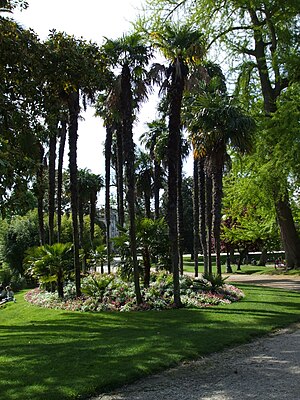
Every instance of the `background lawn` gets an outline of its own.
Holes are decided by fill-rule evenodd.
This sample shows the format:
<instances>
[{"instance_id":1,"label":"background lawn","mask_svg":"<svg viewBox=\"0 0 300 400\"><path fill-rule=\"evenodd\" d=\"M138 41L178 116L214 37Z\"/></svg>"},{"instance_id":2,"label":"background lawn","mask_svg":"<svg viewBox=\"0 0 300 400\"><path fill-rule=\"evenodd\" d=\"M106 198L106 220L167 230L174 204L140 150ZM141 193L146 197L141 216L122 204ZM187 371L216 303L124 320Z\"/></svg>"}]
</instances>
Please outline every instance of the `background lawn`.
<instances>
[{"instance_id":1,"label":"background lawn","mask_svg":"<svg viewBox=\"0 0 300 400\"><path fill-rule=\"evenodd\" d=\"M299 320L300 293L242 285L238 285L246 292L246 297L243 301L229 305L208 308L199 310L193 309L122 313L85 313L67 312L40 308L26 303L23 298L25 292L17 294L17 302L0 307L0 388L1 398L8 400L14 399L31 400L65 399L88 395L115 387L168 367L185 359L190 359L248 341L255 337Z\"/></svg>"},{"instance_id":2,"label":"background lawn","mask_svg":"<svg viewBox=\"0 0 300 400\"><path fill-rule=\"evenodd\" d=\"M231 266L233 274L263 274L276 275L280 274L295 275L300 275L300 270L292 270L286 271L282 268L274 269L274 263L270 263L265 266L260 266L256 265L246 264L241 265L241 269L239 272L237 269L237 264L232 264ZM194 273L194 261L191 261L191 257L186 255L184 258L184 271L187 272ZM203 272L203 263L200 255L199 266L199 274ZM226 263L221 264L222 274L226 274ZM213 272L216 273L216 266L213 261Z\"/></svg>"}]
</instances>

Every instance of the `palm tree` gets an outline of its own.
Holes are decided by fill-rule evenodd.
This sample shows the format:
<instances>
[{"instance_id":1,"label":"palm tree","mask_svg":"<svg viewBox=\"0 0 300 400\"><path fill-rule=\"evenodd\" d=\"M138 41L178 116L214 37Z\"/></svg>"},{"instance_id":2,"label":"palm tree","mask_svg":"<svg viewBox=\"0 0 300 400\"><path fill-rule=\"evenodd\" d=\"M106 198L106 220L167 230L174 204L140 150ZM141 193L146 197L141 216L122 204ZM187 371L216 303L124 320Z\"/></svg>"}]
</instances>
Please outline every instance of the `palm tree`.
<instances>
[{"instance_id":1,"label":"palm tree","mask_svg":"<svg viewBox=\"0 0 300 400\"><path fill-rule=\"evenodd\" d=\"M178 187L181 159L181 130L182 126L181 117L181 111L183 94L188 75L188 64L193 60L202 56L203 47L200 42L201 35L199 31L187 25L180 26L172 25L165 23L158 31L151 34L153 44L160 49L165 57L169 60L170 64L167 70L167 79L164 84L167 89L168 113L169 119L168 128L169 132L168 141L168 217L170 248L174 286L174 302L176 307L181 307L179 280L179 260L178 225L178 200L179 198Z\"/></svg>"},{"instance_id":2,"label":"palm tree","mask_svg":"<svg viewBox=\"0 0 300 400\"><path fill-rule=\"evenodd\" d=\"M199 252L199 184L198 173L199 175L198 161L194 155L193 168L193 223L194 221L193 229L194 241L193 245L194 253L193 259L194 257L194 265L195 277L198 277L199 267L199 256L198 258Z\"/></svg>"},{"instance_id":3,"label":"palm tree","mask_svg":"<svg viewBox=\"0 0 300 400\"><path fill-rule=\"evenodd\" d=\"M45 152L42 143L39 143L39 162L37 168L36 177L36 181L33 187L37 200L38 217L39 227L39 241L41 246L45 244L45 239L44 218L44 204L45 188L46 190L45 183L45 178L44 174L45 166L45 161L44 154Z\"/></svg>"},{"instance_id":4,"label":"palm tree","mask_svg":"<svg viewBox=\"0 0 300 400\"><path fill-rule=\"evenodd\" d=\"M78 187L79 191L78 200L79 212L80 234L81 246L83 241L83 217L88 213L90 217L90 240L91 246L93 246L94 234L94 230L96 211L97 195L103 186L103 179L100 175L94 174L88 169L79 169L78 172Z\"/></svg>"},{"instance_id":5,"label":"palm tree","mask_svg":"<svg viewBox=\"0 0 300 400\"><path fill-rule=\"evenodd\" d=\"M110 193L110 188L111 176L110 172L111 156L112 148L113 130L112 126L108 125L106 127L105 154L105 210L106 232L106 243L107 261L107 265L108 273L111 274L111 267L110 263L111 259L111 247L110 234L111 216Z\"/></svg>"},{"instance_id":6,"label":"palm tree","mask_svg":"<svg viewBox=\"0 0 300 400\"><path fill-rule=\"evenodd\" d=\"M145 99L147 93L146 84L146 72L143 67L148 64L151 55L149 47L144 44L139 34L132 34L113 41L108 39L104 47L110 58L112 65L121 68L120 81L120 111L122 126L122 145L124 158L127 192L126 198L128 207L131 257L133 261L134 279L136 298L138 304L142 303L139 280L139 275L137 259L136 231L135 220L135 173L134 169L135 161L133 134L132 130L134 117L134 110L138 108L141 101Z\"/></svg>"},{"instance_id":7,"label":"palm tree","mask_svg":"<svg viewBox=\"0 0 300 400\"><path fill-rule=\"evenodd\" d=\"M69 266L70 262L70 258L69 254L72 248L72 243L54 243L56 244L36 247L28 249L25 258L25 265L27 265L27 273L43 282L51 282L55 281L57 284L58 297L63 298L64 296L63 285L65 268Z\"/></svg>"},{"instance_id":8,"label":"palm tree","mask_svg":"<svg viewBox=\"0 0 300 400\"><path fill-rule=\"evenodd\" d=\"M220 243L221 211L222 207L223 184L222 180L225 163L228 158L227 149L228 145L241 153L250 152L252 145L252 135L254 128L254 121L242 111L227 94L219 93L205 93L192 100L192 104L191 111L193 120L188 124L190 129L194 132L193 136L195 145L201 155L206 158L208 176L211 176L212 182L213 209L212 210L213 220L212 224L216 255L217 273L221 276Z\"/></svg>"},{"instance_id":9,"label":"palm tree","mask_svg":"<svg viewBox=\"0 0 300 400\"><path fill-rule=\"evenodd\" d=\"M164 118L147 123L148 130L143 133L140 137L141 143L145 144L145 148L149 150L151 159L154 165L153 180L154 204L154 213L155 219L159 219L159 199L160 201L159 192L162 185L163 173L161 164L166 155L165 152L165 141L163 141L163 138L167 138L168 132L166 123ZM164 142L161 147L162 141Z\"/></svg>"},{"instance_id":10,"label":"palm tree","mask_svg":"<svg viewBox=\"0 0 300 400\"><path fill-rule=\"evenodd\" d=\"M55 167L56 155L57 133L57 127L55 123L52 133L50 131L49 144L49 155L48 160L49 158L48 171L48 213L49 235L49 245L52 245L54 241L54 225L55 203L55 184L56 180L55 179L56 171Z\"/></svg>"},{"instance_id":11,"label":"palm tree","mask_svg":"<svg viewBox=\"0 0 300 400\"><path fill-rule=\"evenodd\" d=\"M63 164L65 145L66 140L67 126L66 117L63 115L61 119L61 127L59 130L59 152L58 157L57 180L57 241L60 242L61 240L61 229L62 207L62 196L63 174Z\"/></svg>"},{"instance_id":12,"label":"palm tree","mask_svg":"<svg viewBox=\"0 0 300 400\"><path fill-rule=\"evenodd\" d=\"M52 88L57 94L57 98L64 101L68 108L69 120L69 160L71 203L72 216L74 249L74 262L76 293L79 297L81 293L80 280L79 243L78 214L78 196L77 173L77 152L78 120L80 112L80 94L86 100L87 98L93 101L97 91L103 90L108 76L106 65L103 56L99 49L95 44L86 42L67 35L63 33L54 32L51 33L47 42L47 50L49 54L45 68L46 73Z\"/></svg>"},{"instance_id":13,"label":"palm tree","mask_svg":"<svg viewBox=\"0 0 300 400\"><path fill-rule=\"evenodd\" d=\"M101 175L96 174L92 174L91 176L90 193L90 214L89 212L90 218L90 238L92 246L93 246L95 228L96 212L97 198L98 194L100 191L104 186L103 179Z\"/></svg>"},{"instance_id":14,"label":"palm tree","mask_svg":"<svg viewBox=\"0 0 300 400\"><path fill-rule=\"evenodd\" d=\"M109 238L110 211L110 167L111 163L114 165L115 169L117 192L118 220L119 225L123 227L125 222L124 201L124 181L123 154L122 131L122 122L120 100L120 76L112 76L105 93L101 93L98 98L96 109L97 109L96 114L103 118L106 129L105 155L106 171L106 217L107 241ZM115 157L112 157L112 149L115 149ZM110 54L111 50L109 46L108 53L108 56ZM108 252L111 245L107 245Z\"/></svg>"},{"instance_id":15,"label":"palm tree","mask_svg":"<svg viewBox=\"0 0 300 400\"><path fill-rule=\"evenodd\" d=\"M136 181L137 195L143 196L145 212L145 217L151 219L151 203L152 189L153 173L150 156L146 153L140 150L138 153L136 163Z\"/></svg>"},{"instance_id":16,"label":"palm tree","mask_svg":"<svg viewBox=\"0 0 300 400\"><path fill-rule=\"evenodd\" d=\"M106 230L107 267L110 274L111 250L110 230L111 218L110 192L111 178L111 163L114 167L115 171L117 194L118 222L121 227L124 227L125 218L124 205L123 151L122 136L122 127L120 109L120 78L113 75L105 92L99 95L96 107L96 114L103 118L106 129L105 152L105 208Z\"/></svg>"}]
</instances>

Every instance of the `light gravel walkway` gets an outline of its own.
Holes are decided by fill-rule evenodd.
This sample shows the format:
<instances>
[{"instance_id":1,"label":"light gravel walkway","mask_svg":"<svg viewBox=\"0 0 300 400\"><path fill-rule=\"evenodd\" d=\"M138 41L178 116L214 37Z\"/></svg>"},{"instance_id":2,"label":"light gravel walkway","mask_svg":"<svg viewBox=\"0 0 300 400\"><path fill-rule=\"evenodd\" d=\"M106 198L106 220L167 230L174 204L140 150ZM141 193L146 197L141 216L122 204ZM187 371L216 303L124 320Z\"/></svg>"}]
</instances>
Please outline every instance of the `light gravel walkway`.
<instances>
[{"instance_id":1,"label":"light gravel walkway","mask_svg":"<svg viewBox=\"0 0 300 400\"><path fill-rule=\"evenodd\" d=\"M226 274L223 276L228 276L227 281L229 282L246 283L258 285L262 286L266 286L285 289L287 290L300 291L300 276L286 275L267 275L253 274L249 275L239 274ZM300 400L300 394L298 399Z\"/></svg>"},{"instance_id":2,"label":"light gravel walkway","mask_svg":"<svg viewBox=\"0 0 300 400\"><path fill-rule=\"evenodd\" d=\"M216 353L193 362L188 362L163 372L138 381L133 384L125 386L113 392L99 395L91 400L242 400L252 399L261 400L300 400L300 322L286 329L281 330L273 334L250 343ZM278 284L278 280L273 283L275 287L289 288L291 290L299 290L300 279L296 278L295 286L286 287L291 282ZM251 283L273 286L269 275L265 278L260 276L260 283L256 282ZM254 279L248 276L249 280L244 277L238 281L249 282ZM231 276L229 281L237 281L233 276Z\"/></svg>"}]
</instances>

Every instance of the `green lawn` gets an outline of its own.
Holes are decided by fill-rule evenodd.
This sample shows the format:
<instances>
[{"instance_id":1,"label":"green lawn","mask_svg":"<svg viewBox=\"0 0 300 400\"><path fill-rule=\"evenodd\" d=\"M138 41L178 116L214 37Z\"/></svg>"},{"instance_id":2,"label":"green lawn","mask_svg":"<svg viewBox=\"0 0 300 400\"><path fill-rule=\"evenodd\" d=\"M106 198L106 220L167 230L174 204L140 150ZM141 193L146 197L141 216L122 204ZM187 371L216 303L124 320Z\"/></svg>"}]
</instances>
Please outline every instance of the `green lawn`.
<instances>
[{"instance_id":1,"label":"green lawn","mask_svg":"<svg viewBox=\"0 0 300 400\"><path fill-rule=\"evenodd\" d=\"M17 301L0 308L0 370L1 374L0 385L1 398L8 400L32 400L65 399L83 396L121 385L151 373L168 367L185 359L190 359L248 341L255 337L299 320L300 293L288 292L280 290L239 285L245 290L246 297L243 301L229 305L198 310L192 309L123 313L103 313L99 314L68 312L40 308L26 303L23 298L24 292L17 294Z\"/></svg>"},{"instance_id":2,"label":"green lawn","mask_svg":"<svg viewBox=\"0 0 300 400\"><path fill-rule=\"evenodd\" d=\"M274 269L274 264L268 264L265 266L241 265L241 269L239 272L237 269L237 265L233 264L232 269L233 273L242 274L266 274L275 275L279 274L296 275L300 275L300 270L291 270L286 272L283 268ZM194 273L194 262L190 260L190 256L184 256L184 271ZM199 265L199 273L203 273L203 264L200 260ZM222 274L226 274L226 265L222 263ZM213 264L213 272L216 272L215 264Z\"/></svg>"}]
</instances>

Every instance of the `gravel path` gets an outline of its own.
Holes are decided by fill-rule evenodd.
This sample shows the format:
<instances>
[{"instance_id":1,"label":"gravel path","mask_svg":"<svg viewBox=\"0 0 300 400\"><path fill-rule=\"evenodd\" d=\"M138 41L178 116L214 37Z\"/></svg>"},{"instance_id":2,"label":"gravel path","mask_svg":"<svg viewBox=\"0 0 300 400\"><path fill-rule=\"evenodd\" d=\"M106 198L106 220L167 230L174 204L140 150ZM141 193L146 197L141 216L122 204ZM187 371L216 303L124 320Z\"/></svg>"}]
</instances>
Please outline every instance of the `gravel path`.
<instances>
[{"instance_id":1,"label":"gravel path","mask_svg":"<svg viewBox=\"0 0 300 400\"><path fill-rule=\"evenodd\" d=\"M210 355L193 362L184 363L175 368L170 369L162 373L151 376L121 388L116 391L95 397L91 400L225 400L255 399L260 400L300 400L300 322L286 329L281 330L267 337L261 338L253 342ZM239 276L239 282L248 282L270 286L287 288L294 290L300 290L300 279L296 278L294 282L282 282L278 286L279 279L275 280L269 276L265 278L260 275L260 282L252 277ZM235 276L231 276L229 281L236 281Z\"/></svg>"},{"instance_id":2,"label":"gravel path","mask_svg":"<svg viewBox=\"0 0 300 400\"><path fill-rule=\"evenodd\" d=\"M287 290L300 291L300 276L284 275L264 275L254 274L250 275L238 274L229 274L227 281L230 282L236 282L253 284L262 286L266 286L285 289ZM300 400L300 394L299 397Z\"/></svg>"}]
</instances>

